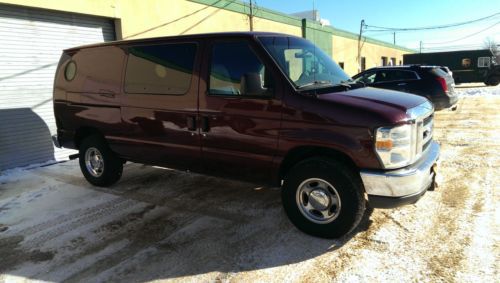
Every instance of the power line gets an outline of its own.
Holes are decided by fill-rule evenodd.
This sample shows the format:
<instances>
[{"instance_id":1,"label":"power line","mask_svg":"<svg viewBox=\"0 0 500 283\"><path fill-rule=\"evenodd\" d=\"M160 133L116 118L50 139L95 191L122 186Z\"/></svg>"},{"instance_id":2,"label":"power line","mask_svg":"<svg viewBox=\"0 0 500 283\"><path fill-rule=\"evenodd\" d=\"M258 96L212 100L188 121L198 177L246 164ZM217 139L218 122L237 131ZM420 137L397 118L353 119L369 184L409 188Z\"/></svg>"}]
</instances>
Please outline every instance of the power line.
<instances>
[{"instance_id":1,"label":"power line","mask_svg":"<svg viewBox=\"0 0 500 283\"><path fill-rule=\"evenodd\" d=\"M428 44L432 45L443 44L451 43L455 42L475 36L478 34L483 32L494 27L499 24L500 24L500 21L486 28L468 35L454 40L442 42L432 43L425 43Z\"/></svg>"},{"instance_id":2,"label":"power line","mask_svg":"<svg viewBox=\"0 0 500 283\"><path fill-rule=\"evenodd\" d=\"M450 24L434 26L421 27L407 28L382 27L380 26L364 25L365 28L375 28L375 30L369 30L373 32L378 31L413 31L426 30L441 29L459 26L465 25L469 24L486 20L497 16L500 15L500 12L497 12L497 13L484 17L477 19L471 20L464 22Z\"/></svg>"},{"instance_id":3,"label":"power line","mask_svg":"<svg viewBox=\"0 0 500 283\"><path fill-rule=\"evenodd\" d=\"M451 50L470 49L475 49L483 47L485 45L479 44L470 44L468 45L458 45L446 46L438 47L422 48L423 51L447 51Z\"/></svg>"}]
</instances>

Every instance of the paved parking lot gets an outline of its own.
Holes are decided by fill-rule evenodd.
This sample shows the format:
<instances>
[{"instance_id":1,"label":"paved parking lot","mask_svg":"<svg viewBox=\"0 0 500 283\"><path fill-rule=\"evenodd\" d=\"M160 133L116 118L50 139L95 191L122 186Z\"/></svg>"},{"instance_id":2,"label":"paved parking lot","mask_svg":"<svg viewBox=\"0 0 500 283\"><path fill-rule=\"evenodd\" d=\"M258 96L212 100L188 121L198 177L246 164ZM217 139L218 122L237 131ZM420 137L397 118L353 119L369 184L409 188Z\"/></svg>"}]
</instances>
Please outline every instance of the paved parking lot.
<instances>
[{"instance_id":1,"label":"paved parking lot","mask_svg":"<svg viewBox=\"0 0 500 283\"><path fill-rule=\"evenodd\" d=\"M91 186L82 177L76 160L28 170L16 169L1 173L0 182L0 281L34 280L55 281L137 281L164 280L197 281L368 281L444 281L493 282L499 279L499 213L497 209L500 197L500 95L482 95L489 92L500 92L499 88L465 87L459 90L481 95L463 97L456 111L442 111L436 114L436 139L443 145L438 174L440 185L437 191L428 193L416 204L397 209L369 211L370 220L365 219L355 232L342 240L327 240L311 237L296 230L288 220L281 207L278 188L258 188L250 184L128 163L121 181L112 187L104 189Z\"/></svg>"}]
</instances>

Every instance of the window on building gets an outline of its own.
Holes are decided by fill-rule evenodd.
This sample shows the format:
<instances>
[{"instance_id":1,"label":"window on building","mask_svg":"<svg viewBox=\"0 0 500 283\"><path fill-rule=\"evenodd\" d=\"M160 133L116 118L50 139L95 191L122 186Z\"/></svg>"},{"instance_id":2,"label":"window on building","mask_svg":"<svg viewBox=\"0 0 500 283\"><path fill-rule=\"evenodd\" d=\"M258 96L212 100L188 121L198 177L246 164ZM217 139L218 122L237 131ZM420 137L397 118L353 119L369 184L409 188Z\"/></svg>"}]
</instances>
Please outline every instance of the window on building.
<instances>
[{"instance_id":1,"label":"window on building","mask_svg":"<svg viewBox=\"0 0 500 283\"><path fill-rule=\"evenodd\" d=\"M395 66L396 64L396 58L393 58L393 56L390 60L391 64L390 62L390 65Z\"/></svg>"},{"instance_id":2,"label":"window on building","mask_svg":"<svg viewBox=\"0 0 500 283\"><path fill-rule=\"evenodd\" d=\"M366 69L366 57L361 57L361 71L367 70Z\"/></svg>"},{"instance_id":3,"label":"window on building","mask_svg":"<svg viewBox=\"0 0 500 283\"><path fill-rule=\"evenodd\" d=\"M264 65L252 50L247 41L235 41L231 42L220 42L213 45L212 53L210 75L209 84L210 94L219 95L268 95L268 85L271 80L266 75L266 69Z\"/></svg>"},{"instance_id":4,"label":"window on building","mask_svg":"<svg viewBox=\"0 0 500 283\"><path fill-rule=\"evenodd\" d=\"M339 66L343 69L344 69L344 62L339 62Z\"/></svg>"},{"instance_id":5,"label":"window on building","mask_svg":"<svg viewBox=\"0 0 500 283\"><path fill-rule=\"evenodd\" d=\"M388 58L384 56L382 56L381 59L381 66L387 66L388 62Z\"/></svg>"},{"instance_id":6,"label":"window on building","mask_svg":"<svg viewBox=\"0 0 500 283\"><path fill-rule=\"evenodd\" d=\"M491 63L491 58L489 57L479 57L478 60L478 65L476 65L480 68L489 68Z\"/></svg>"},{"instance_id":7,"label":"window on building","mask_svg":"<svg viewBox=\"0 0 500 283\"><path fill-rule=\"evenodd\" d=\"M463 58L462 61L462 67L465 68L469 68L471 65L471 59L469 58Z\"/></svg>"},{"instance_id":8,"label":"window on building","mask_svg":"<svg viewBox=\"0 0 500 283\"><path fill-rule=\"evenodd\" d=\"M186 93L190 87L197 45L193 43L185 43L181 44L173 44L129 47L129 53L126 71L124 88L127 93L175 94L176 95Z\"/></svg>"}]
</instances>

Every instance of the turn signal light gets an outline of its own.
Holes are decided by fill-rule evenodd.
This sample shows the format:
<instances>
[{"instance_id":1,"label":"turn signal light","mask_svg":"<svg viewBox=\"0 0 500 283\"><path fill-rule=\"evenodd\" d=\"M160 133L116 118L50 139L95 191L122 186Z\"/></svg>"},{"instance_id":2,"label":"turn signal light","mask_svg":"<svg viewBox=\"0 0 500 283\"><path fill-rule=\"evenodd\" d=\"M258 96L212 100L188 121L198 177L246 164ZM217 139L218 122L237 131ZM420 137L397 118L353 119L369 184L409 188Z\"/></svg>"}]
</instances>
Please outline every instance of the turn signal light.
<instances>
[{"instance_id":1,"label":"turn signal light","mask_svg":"<svg viewBox=\"0 0 500 283\"><path fill-rule=\"evenodd\" d=\"M392 140L378 140L380 141L376 141L376 148L379 150L391 150L393 146L393 144Z\"/></svg>"}]
</instances>

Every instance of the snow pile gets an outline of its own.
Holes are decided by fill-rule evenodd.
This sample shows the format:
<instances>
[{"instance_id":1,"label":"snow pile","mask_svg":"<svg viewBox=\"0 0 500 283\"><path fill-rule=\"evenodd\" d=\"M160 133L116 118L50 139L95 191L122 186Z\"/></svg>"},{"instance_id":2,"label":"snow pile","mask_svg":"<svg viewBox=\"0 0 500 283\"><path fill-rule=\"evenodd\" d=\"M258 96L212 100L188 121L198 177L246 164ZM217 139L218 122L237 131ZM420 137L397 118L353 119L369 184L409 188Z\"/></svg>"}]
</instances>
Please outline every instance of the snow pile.
<instances>
[{"instance_id":1,"label":"snow pile","mask_svg":"<svg viewBox=\"0 0 500 283\"><path fill-rule=\"evenodd\" d=\"M456 88L455 91L461 96L493 96L500 95L500 86L495 86L497 87L482 87L462 88Z\"/></svg>"}]
</instances>

